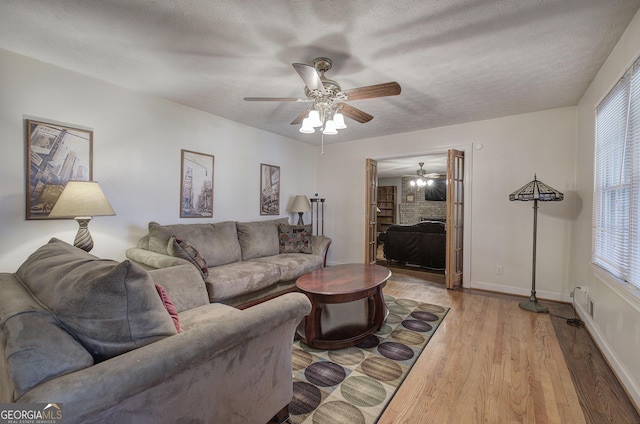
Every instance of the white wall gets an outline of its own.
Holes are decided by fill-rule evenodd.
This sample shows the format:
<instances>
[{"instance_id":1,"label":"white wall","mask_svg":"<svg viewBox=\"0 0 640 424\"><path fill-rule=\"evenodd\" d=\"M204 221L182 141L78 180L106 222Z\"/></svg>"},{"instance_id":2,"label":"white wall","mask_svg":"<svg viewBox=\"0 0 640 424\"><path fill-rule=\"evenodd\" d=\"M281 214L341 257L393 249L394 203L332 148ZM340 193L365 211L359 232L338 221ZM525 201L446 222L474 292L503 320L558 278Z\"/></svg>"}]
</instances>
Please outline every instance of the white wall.
<instances>
[{"instance_id":1,"label":"white wall","mask_svg":"<svg viewBox=\"0 0 640 424\"><path fill-rule=\"evenodd\" d=\"M572 245L572 277L576 284L586 289L587 295L576 296L577 308L590 331L637 405L640 405L640 300L640 296L629 292L616 282L606 278L599 278L591 264L594 145L594 110L597 105L619 79L628 67L640 53L640 11L634 18L615 48L580 101L578 107L576 191L580 200L574 225ZM587 296L592 298L595 303L593 319L586 312L586 302Z\"/></svg>"},{"instance_id":2,"label":"white wall","mask_svg":"<svg viewBox=\"0 0 640 424\"><path fill-rule=\"evenodd\" d=\"M3 242L0 252L0 271L14 272L30 253L54 236L72 244L78 225L72 220L25 220L25 118L44 119L91 128L94 132L93 153L93 178L101 184L117 215L112 217L97 217L89 224L95 245L91 253L104 258L123 259L125 250L133 245L145 233L148 222L152 220L165 224L183 222L215 222L227 220L252 220L277 218L259 215L260 162L281 166L281 216L288 216L287 205L297 193L310 195L315 192L315 147L169 102L146 96L12 53L0 49L0 141L2 148L0 159L0 236ZM214 186L214 219L179 219L180 179L180 148L215 155Z\"/></svg>"},{"instance_id":3,"label":"white wall","mask_svg":"<svg viewBox=\"0 0 640 424\"><path fill-rule=\"evenodd\" d=\"M526 295L530 294L531 278L533 213L532 203L509 202L508 195L533 179L535 173L544 182L565 193L565 202L541 202L538 215L537 288L539 298L567 300L574 283L569 280L570 225L575 217L574 163L576 121L576 107L564 108L391 136L325 146L325 153L318 161L318 189L327 197L328 219L326 232L333 240L328 260L333 263L362 262L364 258L365 206L365 158L383 159L445 152L450 147L466 149L467 176L467 224L465 263L465 286ZM503 275L496 275L496 265L503 265Z\"/></svg>"}]
</instances>

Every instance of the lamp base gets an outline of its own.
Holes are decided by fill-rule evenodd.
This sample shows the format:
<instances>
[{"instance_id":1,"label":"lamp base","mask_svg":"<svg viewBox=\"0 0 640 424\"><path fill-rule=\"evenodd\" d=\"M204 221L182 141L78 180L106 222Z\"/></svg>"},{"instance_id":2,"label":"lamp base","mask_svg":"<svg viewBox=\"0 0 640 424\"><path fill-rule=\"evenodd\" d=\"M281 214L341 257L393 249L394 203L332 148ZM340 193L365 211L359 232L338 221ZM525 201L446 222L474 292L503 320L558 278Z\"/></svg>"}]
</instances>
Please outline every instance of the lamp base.
<instances>
[{"instance_id":1,"label":"lamp base","mask_svg":"<svg viewBox=\"0 0 640 424\"><path fill-rule=\"evenodd\" d=\"M528 301L523 302L519 303L521 309L537 313L547 313L549 312L548 308L540 304L539 304L534 292L533 291Z\"/></svg>"},{"instance_id":2,"label":"lamp base","mask_svg":"<svg viewBox=\"0 0 640 424\"><path fill-rule=\"evenodd\" d=\"M92 217L77 217L73 218L78 222L79 226L78 231L74 240L74 246L79 248L88 252L93 248L93 241L88 229L88 225Z\"/></svg>"},{"instance_id":3,"label":"lamp base","mask_svg":"<svg viewBox=\"0 0 640 424\"><path fill-rule=\"evenodd\" d=\"M298 220L297 225L304 225L303 218L303 212L298 212L299 216Z\"/></svg>"}]
</instances>

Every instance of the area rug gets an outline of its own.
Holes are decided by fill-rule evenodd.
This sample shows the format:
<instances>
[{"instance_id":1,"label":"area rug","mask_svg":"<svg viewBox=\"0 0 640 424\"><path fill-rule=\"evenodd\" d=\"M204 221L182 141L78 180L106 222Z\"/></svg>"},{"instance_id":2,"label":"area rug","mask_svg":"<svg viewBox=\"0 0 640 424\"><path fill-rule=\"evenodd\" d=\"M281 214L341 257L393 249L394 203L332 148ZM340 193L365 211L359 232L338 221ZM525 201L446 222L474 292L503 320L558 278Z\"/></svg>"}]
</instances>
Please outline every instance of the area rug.
<instances>
[{"instance_id":1,"label":"area rug","mask_svg":"<svg viewBox=\"0 0 640 424\"><path fill-rule=\"evenodd\" d=\"M311 348L297 340L293 347L293 365L294 393L293 400L289 407L290 423L295 424L369 424L377 421L448 312L448 308L407 299L400 299L384 296L389 313L381 330L357 346L338 350L319 350Z\"/></svg>"}]
</instances>

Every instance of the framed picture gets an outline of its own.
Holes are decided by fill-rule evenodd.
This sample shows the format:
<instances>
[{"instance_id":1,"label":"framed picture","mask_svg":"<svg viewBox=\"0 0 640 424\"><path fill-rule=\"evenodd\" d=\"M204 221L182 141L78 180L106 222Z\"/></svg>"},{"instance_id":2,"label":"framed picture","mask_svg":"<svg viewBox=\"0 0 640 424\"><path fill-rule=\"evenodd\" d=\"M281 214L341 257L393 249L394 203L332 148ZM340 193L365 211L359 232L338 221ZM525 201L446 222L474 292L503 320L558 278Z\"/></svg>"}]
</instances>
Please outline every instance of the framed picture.
<instances>
[{"instance_id":1,"label":"framed picture","mask_svg":"<svg viewBox=\"0 0 640 424\"><path fill-rule=\"evenodd\" d=\"M260 171L261 178L260 185L260 215L279 215L280 211L280 167L266 164L260 164Z\"/></svg>"},{"instance_id":2,"label":"framed picture","mask_svg":"<svg viewBox=\"0 0 640 424\"><path fill-rule=\"evenodd\" d=\"M214 165L214 157L215 156L181 149L181 158L180 218L208 218L213 217L213 199Z\"/></svg>"},{"instance_id":3,"label":"framed picture","mask_svg":"<svg viewBox=\"0 0 640 424\"><path fill-rule=\"evenodd\" d=\"M407 194L406 197L406 202L409 203L415 203L415 194Z\"/></svg>"},{"instance_id":4,"label":"framed picture","mask_svg":"<svg viewBox=\"0 0 640 424\"><path fill-rule=\"evenodd\" d=\"M58 198L69 180L92 181L92 153L93 131L56 124L26 119L27 172L26 219L50 219L49 215Z\"/></svg>"}]
</instances>

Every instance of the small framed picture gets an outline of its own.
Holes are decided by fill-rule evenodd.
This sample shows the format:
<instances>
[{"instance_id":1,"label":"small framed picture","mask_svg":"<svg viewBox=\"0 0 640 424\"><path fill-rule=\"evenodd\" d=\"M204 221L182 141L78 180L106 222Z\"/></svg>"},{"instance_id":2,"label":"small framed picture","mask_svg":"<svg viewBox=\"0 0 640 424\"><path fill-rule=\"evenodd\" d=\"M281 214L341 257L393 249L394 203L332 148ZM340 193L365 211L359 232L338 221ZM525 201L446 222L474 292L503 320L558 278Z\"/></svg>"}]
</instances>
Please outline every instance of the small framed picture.
<instances>
[{"instance_id":1,"label":"small framed picture","mask_svg":"<svg viewBox=\"0 0 640 424\"><path fill-rule=\"evenodd\" d=\"M39 219L51 219L49 215L65 186L69 180L92 181L92 153L93 131L67 126L32 120L26 120L27 166L26 164L27 176L26 216L28 220Z\"/></svg>"},{"instance_id":2,"label":"small framed picture","mask_svg":"<svg viewBox=\"0 0 640 424\"><path fill-rule=\"evenodd\" d=\"M409 203L415 203L415 194L407 194L406 197L406 202Z\"/></svg>"},{"instance_id":3,"label":"small framed picture","mask_svg":"<svg viewBox=\"0 0 640 424\"><path fill-rule=\"evenodd\" d=\"M261 180L260 181L260 215L279 215L280 211L280 167L275 165L261 164L260 169Z\"/></svg>"},{"instance_id":4,"label":"small framed picture","mask_svg":"<svg viewBox=\"0 0 640 424\"><path fill-rule=\"evenodd\" d=\"M180 200L180 218L209 218L213 216L213 205L214 157L215 156L181 149L181 177Z\"/></svg>"}]
</instances>

